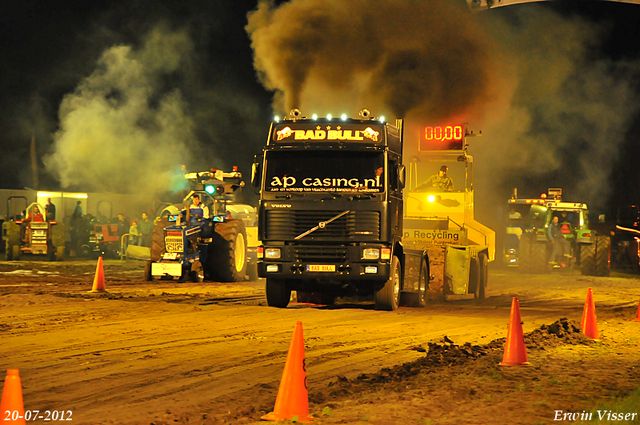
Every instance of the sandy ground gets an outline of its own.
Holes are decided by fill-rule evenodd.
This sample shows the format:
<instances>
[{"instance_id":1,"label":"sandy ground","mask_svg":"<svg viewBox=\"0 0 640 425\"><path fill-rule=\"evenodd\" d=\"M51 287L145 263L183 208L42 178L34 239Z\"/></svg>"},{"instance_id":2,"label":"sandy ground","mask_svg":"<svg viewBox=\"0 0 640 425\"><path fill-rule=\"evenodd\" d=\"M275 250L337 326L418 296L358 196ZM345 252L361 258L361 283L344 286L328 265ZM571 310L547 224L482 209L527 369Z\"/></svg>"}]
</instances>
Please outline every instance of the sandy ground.
<instances>
[{"instance_id":1,"label":"sandy ground","mask_svg":"<svg viewBox=\"0 0 640 425\"><path fill-rule=\"evenodd\" d=\"M95 262L0 262L0 369L20 369L26 410L72 412L73 424L254 424L273 408L295 322L303 322L310 410L319 424L488 424L551 424L558 413L590 411L611 397L622 396L640 385L640 322L634 322L640 298L640 279L630 274L604 278L585 277L570 271L545 275L526 275L492 265L486 300L457 299L424 308L401 308L395 312L375 311L371 302L344 300L332 307L293 303L285 310L265 306L263 282L244 282L239 284L143 282L142 261L105 261L106 294L89 294L96 269ZM500 367L513 296L518 296L525 334L530 367ZM598 344L577 332L588 287L593 288L601 340Z\"/></svg>"}]
</instances>

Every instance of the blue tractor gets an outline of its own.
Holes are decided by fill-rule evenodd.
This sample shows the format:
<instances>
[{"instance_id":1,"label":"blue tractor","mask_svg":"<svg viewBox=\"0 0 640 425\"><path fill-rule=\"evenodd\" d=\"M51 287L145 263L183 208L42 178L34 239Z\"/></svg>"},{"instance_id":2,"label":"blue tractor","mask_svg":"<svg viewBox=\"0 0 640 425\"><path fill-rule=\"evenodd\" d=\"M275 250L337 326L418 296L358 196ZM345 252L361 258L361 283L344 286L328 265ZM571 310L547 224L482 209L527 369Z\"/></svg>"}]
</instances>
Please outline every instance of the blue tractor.
<instances>
[{"instance_id":1,"label":"blue tractor","mask_svg":"<svg viewBox=\"0 0 640 425\"><path fill-rule=\"evenodd\" d=\"M234 193L244 185L239 172L224 173L220 170L213 169L210 171L186 174L185 178L191 181L193 188L183 200L184 208L180 209L174 206L168 209L169 213L156 220L151 250L151 259L145 267L145 280L165 279L190 280L197 283L206 280L221 282L241 281L245 279L247 263L247 236L243 220L234 219L226 207L228 201L235 199ZM197 198L201 201L198 206L186 204L193 198Z\"/></svg>"}]
</instances>

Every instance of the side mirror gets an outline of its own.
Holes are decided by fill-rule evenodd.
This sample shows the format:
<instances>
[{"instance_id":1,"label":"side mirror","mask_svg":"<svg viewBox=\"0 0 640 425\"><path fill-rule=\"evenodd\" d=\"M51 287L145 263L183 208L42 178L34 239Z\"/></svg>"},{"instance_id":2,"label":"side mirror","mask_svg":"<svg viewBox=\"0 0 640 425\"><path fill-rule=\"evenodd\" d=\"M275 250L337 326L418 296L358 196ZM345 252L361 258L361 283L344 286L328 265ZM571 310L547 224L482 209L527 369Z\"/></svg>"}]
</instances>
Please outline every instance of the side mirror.
<instances>
[{"instance_id":1,"label":"side mirror","mask_svg":"<svg viewBox=\"0 0 640 425\"><path fill-rule=\"evenodd\" d=\"M403 190L406 184L406 170L405 165L401 164L397 166L398 186L398 190Z\"/></svg>"},{"instance_id":2,"label":"side mirror","mask_svg":"<svg viewBox=\"0 0 640 425\"><path fill-rule=\"evenodd\" d=\"M254 161L252 165L251 180L251 184L254 189L254 191L257 195L259 193L261 185L261 171L262 158L256 154L254 157Z\"/></svg>"}]
</instances>

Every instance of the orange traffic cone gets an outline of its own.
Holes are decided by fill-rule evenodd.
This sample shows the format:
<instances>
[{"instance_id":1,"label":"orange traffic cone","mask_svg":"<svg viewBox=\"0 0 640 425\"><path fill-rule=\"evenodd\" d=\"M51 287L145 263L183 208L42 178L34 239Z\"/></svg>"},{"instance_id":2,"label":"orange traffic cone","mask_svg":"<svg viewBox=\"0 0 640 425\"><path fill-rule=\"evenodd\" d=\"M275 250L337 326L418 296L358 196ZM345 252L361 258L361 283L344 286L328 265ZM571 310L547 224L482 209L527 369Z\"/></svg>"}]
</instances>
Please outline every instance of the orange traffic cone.
<instances>
[{"instance_id":1,"label":"orange traffic cone","mask_svg":"<svg viewBox=\"0 0 640 425\"><path fill-rule=\"evenodd\" d=\"M525 346L521 319L518 300L515 296L512 301L512 303L507 338L503 359L499 366L530 366Z\"/></svg>"},{"instance_id":2,"label":"orange traffic cone","mask_svg":"<svg viewBox=\"0 0 640 425\"><path fill-rule=\"evenodd\" d=\"M309 415L306 370L302 324L299 320L296 325L289 349L275 404L274 411L261 417L261 419L270 421L295 420L300 423L313 423L313 417Z\"/></svg>"},{"instance_id":3,"label":"orange traffic cone","mask_svg":"<svg viewBox=\"0 0 640 425\"><path fill-rule=\"evenodd\" d=\"M583 332L587 337L591 338L596 341L600 341L594 302L593 299L592 288L588 288L588 292L583 311L583 314L581 322L581 327Z\"/></svg>"},{"instance_id":4,"label":"orange traffic cone","mask_svg":"<svg viewBox=\"0 0 640 425\"><path fill-rule=\"evenodd\" d=\"M93 293L98 292L106 292L105 287L104 272L103 265L103 261L102 257L99 257L95 276L94 279L92 291L88 291Z\"/></svg>"},{"instance_id":5,"label":"orange traffic cone","mask_svg":"<svg viewBox=\"0 0 640 425\"><path fill-rule=\"evenodd\" d=\"M636 318L632 320L635 321L640 322L640 302L638 308Z\"/></svg>"},{"instance_id":6,"label":"orange traffic cone","mask_svg":"<svg viewBox=\"0 0 640 425\"><path fill-rule=\"evenodd\" d=\"M6 376L2 393L2 398L0 404L0 411L2 414L0 421L3 424L26 425L26 422L24 418L24 410L22 388L18 369L9 369Z\"/></svg>"}]
</instances>

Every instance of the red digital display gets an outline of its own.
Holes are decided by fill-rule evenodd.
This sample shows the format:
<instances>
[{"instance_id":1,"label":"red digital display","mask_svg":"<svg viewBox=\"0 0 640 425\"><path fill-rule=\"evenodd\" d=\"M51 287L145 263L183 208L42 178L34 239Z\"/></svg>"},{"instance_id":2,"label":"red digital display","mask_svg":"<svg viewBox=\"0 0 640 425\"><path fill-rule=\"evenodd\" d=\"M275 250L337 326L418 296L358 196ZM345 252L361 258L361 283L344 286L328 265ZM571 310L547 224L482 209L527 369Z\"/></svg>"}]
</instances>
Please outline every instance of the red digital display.
<instances>
[{"instance_id":1,"label":"red digital display","mask_svg":"<svg viewBox=\"0 0 640 425\"><path fill-rule=\"evenodd\" d=\"M434 126L436 127L429 126L425 127L425 140L430 141L455 141L462 140L464 134L462 126L458 125L456 126Z\"/></svg>"},{"instance_id":2,"label":"red digital display","mask_svg":"<svg viewBox=\"0 0 640 425\"><path fill-rule=\"evenodd\" d=\"M464 144L465 130L464 125L446 125L444 126L430 126L424 127L424 132L421 137L419 145L419 151L440 150L464 150Z\"/></svg>"}]
</instances>

